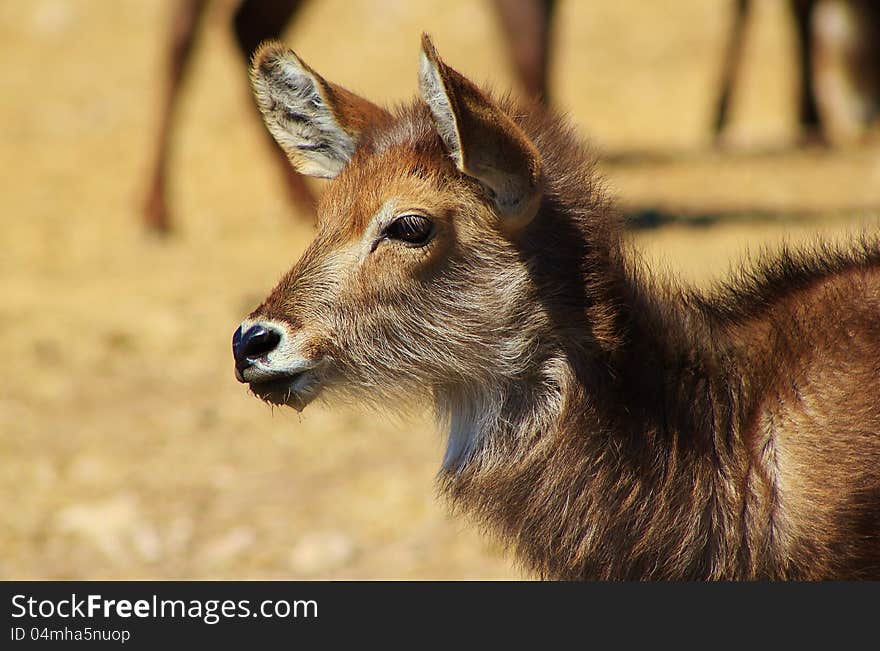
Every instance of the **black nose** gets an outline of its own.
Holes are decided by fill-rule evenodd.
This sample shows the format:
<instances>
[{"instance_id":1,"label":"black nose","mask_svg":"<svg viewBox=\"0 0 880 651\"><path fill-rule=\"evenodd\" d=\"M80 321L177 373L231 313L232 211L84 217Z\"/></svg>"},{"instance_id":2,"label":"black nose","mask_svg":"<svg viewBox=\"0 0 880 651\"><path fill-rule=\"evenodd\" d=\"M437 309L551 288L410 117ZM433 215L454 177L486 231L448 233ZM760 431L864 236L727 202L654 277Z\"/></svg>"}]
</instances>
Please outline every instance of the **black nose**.
<instances>
[{"instance_id":1,"label":"black nose","mask_svg":"<svg viewBox=\"0 0 880 651\"><path fill-rule=\"evenodd\" d=\"M235 331L232 342L234 356L237 370L240 372L252 365L254 360L272 351L277 346L281 339L281 335L277 330L257 324L251 327L242 334L241 326Z\"/></svg>"}]
</instances>

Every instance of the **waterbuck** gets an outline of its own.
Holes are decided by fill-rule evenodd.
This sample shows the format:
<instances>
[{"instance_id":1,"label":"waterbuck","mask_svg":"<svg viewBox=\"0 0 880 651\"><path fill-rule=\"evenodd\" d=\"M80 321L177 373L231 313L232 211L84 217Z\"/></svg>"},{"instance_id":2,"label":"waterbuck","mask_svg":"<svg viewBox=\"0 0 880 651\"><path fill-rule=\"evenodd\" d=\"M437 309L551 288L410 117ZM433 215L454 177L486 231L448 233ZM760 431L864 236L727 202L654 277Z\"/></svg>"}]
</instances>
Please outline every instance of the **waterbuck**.
<instances>
[{"instance_id":1,"label":"waterbuck","mask_svg":"<svg viewBox=\"0 0 880 651\"><path fill-rule=\"evenodd\" d=\"M541 577L559 579L779 579L880 578L880 244L866 237L846 248L823 245L766 259L709 294L655 279L623 242L618 218L601 187L586 149L565 121L540 107L494 98L442 61L428 38L423 36L417 101L390 112L322 78L281 43L265 43L254 56L251 81L268 128L301 173L333 179L319 205L319 232L300 259L233 335L236 376L265 402L302 409L317 396L364 400L385 410L406 410L428 399L448 437L439 480L445 495L511 546L524 566Z\"/></svg>"}]
</instances>

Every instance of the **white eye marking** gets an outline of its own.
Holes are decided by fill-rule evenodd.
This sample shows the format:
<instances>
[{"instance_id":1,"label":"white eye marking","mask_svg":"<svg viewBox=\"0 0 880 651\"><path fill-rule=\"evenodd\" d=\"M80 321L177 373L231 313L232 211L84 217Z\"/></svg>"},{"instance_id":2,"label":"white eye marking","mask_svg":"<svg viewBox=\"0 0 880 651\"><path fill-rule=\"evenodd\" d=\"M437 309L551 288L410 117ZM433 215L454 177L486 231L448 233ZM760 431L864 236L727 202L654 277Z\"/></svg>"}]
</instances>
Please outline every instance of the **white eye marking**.
<instances>
[{"instance_id":1,"label":"white eye marking","mask_svg":"<svg viewBox=\"0 0 880 651\"><path fill-rule=\"evenodd\" d=\"M359 257L359 263L364 262L367 258L377 247L380 242L382 232L389 222L390 223L396 215L395 209L399 202L398 198L390 198L373 214L364 232Z\"/></svg>"}]
</instances>

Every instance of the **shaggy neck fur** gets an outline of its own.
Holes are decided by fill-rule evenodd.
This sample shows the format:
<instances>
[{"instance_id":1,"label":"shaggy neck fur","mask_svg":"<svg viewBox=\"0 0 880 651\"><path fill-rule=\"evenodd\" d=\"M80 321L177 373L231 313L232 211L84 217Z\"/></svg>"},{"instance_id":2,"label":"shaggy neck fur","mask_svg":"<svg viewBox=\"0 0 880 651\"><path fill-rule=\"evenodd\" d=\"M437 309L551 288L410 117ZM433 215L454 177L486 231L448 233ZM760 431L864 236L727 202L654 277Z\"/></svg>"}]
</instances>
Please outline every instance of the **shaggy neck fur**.
<instances>
[{"instance_id":1,"label":"shaggy neck fur","mask_svg":"<svg viewBox=\"0 0 880 651\"><path fill-rule=\"evenodd\" d=\"M744 453L739 444L740 393L723 366L736 364L693 347L678 348L661 333L688 332L685 321L669 324L669 316L648 315L634 292L602 307L617 326L613 348L603 348L585 327L579 340L571 340L569 326L548 329L542 340L548 343L530 377L502 378L493 386L470 387L455 394L438 396L437 411L448 423L450 437L441 480L449 495L517 548L518 556L541 575L554 578L641 578L722 577L742 574L749 560L737 556L744 530L736 485L744 481Z\"/></svg>"},{"instance_id":2,"label":"shaggy neck fur","mask_svg":"<svg viewBox=\"0 0 880 651\"><path fill-rule=\"evenodd\" d=\"M540 345L529 370L522 377L499 377L493 385L461 386L435 394L437 412L450 437L441 475L442 485L451 498L512 544L526 564L541 575L556 578L717 577L747 574L750 560L739 555L744 531L735 483L744 481L744 461L738 435L742 408L739 388L731 382L739 360L706 344L711 334L704 318L674 300L672 293L643 283L623 250L616 218L596 187L588 157L562 125L529 117L520 123L542 149L550 185L540 213L518 243L528 261L535 299L543 308L542 330L530 334Z\"/></svg>"}]
</instances>

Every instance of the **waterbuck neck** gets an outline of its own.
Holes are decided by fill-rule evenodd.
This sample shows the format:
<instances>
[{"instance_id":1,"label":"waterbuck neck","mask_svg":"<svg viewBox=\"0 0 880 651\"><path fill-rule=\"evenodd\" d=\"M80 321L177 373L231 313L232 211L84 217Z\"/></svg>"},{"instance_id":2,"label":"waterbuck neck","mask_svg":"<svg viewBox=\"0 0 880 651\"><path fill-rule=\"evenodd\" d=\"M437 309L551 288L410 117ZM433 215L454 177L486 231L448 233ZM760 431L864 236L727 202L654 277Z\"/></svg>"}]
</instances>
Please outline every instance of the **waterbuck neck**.
<instances>
[{"instance_id":1,"label":"waterbuck neck","mask_svg":"<svg viewBox=\"0 0 880 651\"><path fill-rule=\"evenodd\" d=\"M437 414L450 434L440 483L455 504L467 510L517 548L519 559L543 576L559 578L731 576L741 565L741 484L745 465L739 434L744 408L736 358L715 341L700 314L675 302L673 292L643 285L623 253L615 232L602 239L593 238L582 269L581 320L569 314L548 315L530 371L522 378L501 378L493 385L464 387L435 393Z\"/></svg>"}]
</instances>

